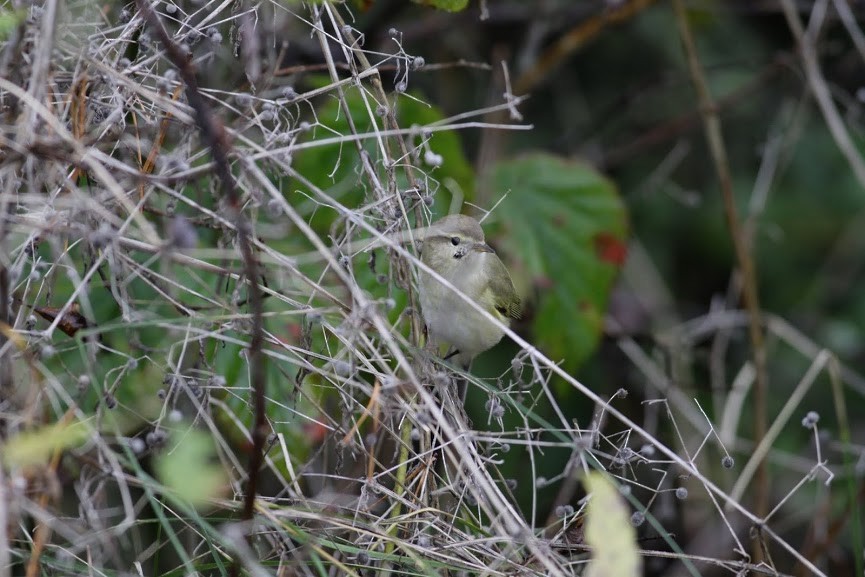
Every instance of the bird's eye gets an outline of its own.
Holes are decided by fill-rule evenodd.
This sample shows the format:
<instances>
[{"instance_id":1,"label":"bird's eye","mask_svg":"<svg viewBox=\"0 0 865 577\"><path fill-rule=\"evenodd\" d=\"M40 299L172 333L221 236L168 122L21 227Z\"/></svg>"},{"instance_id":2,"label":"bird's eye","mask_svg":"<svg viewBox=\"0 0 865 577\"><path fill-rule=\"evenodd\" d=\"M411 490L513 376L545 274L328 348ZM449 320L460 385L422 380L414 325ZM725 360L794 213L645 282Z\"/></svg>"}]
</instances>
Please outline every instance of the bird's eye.
<instances>
[{"instance_id":1,"label":"bird's eye","mask_svg":"<svg viewBox=\"0 0 865 577\"><path fill-rule=\"evenodd\" d=\"M455 236L450 238L452 245L456 246L460 244L460 238Z\"/></svg>"}]
</instances>

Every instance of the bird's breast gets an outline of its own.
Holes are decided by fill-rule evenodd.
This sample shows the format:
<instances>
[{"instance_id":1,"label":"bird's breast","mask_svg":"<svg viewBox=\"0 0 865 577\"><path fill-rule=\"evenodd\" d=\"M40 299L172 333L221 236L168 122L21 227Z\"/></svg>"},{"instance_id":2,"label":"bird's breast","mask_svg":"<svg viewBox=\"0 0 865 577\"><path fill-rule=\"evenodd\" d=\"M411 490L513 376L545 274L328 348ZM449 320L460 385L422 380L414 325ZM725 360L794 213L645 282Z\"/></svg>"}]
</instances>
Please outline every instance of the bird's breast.
<instances>
[{"instance_id":1,"label":"bird's breast","mask_svg":"<svg viewBox=\"0 0 865 577\"><path fill-rule=\"evenodd\" d=\"M450 288L443 285L430 275L421 272L419 297L425 322L431 337L437 341L449 344L460 350L461 356L469 358L492 347L502 339L503 331L488 320L479 312ZM478 259L479 263L464 261L468 266L453 278L449 279L455 288L467 295L471 300L486 308L481 299L488 287L476 265L483 263ZM501 316L493 313L495 317Z\"/></svg>"}]
</instances>

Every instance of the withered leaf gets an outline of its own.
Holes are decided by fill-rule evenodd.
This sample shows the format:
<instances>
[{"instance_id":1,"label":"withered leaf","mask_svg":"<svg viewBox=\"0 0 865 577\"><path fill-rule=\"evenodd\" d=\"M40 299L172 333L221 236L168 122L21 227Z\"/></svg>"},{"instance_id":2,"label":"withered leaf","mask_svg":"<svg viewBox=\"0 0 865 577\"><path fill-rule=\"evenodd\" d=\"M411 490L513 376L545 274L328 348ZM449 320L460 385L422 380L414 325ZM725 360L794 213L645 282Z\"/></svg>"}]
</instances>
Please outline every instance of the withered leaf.
<instances>
[{"instance_id":1,"label":"withered leaf","mask_svg":"<svg viewBox=\"0 0 865 577\"><path fill-rule=\"evenodd\" d=\"M85 316L80 313L78 304L74 302L62 316L60 321L57 326L63 332L70 337L74 337L79 330L94 327L94 323L89 322ZM33 311L46 320L53 323L62 310L61 308L49 307L33 307Z\"/></svg>"}]
</instances>

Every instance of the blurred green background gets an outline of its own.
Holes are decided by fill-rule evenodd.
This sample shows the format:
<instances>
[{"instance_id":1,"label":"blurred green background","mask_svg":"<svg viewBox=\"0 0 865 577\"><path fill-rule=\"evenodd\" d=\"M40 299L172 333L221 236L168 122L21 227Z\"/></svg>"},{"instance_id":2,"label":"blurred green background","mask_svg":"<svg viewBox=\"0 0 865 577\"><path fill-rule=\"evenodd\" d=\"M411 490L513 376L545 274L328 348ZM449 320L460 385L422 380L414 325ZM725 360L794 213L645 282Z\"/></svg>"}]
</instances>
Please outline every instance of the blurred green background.
<instances>
[{"instance_id":1,"label":"blurred green background","mask_svg":"<svg viewBox=\"0 0 865 577\"><path fill-rule=\"evenodd\" d=\"M732 382L752 354L745 325L688 336L689 320L742 308L735 278L736 262L719 186L671 6L666 1L491 1L454 14L396 0L351 3L351 27L380 69L400 127L437 123L459 114L499 107L461 120L484 125L411 136L414 145L427 138L429 156L410 160L428 171L421 190L409 190L405 176L396 181L406 203L425 219L445 216L455 197L492 213L484 224L489 240L509 266L527 307L515 330L603 398L627 391L610 403L684 454L704 441L689 425L678 432L654 400L664 397L641 362L651 363L686 400L701 404L707 422L719 427ZM855 372L863 360L865 195L814 102L784 16L775 2L701 1L688 3L688 17L723 128L737 206L754 255L760 300L767 317L787 322L800 340L831 350L846 367L844 393L855 449L862 451L865 383ZM126 316L119 303L94 292L91 314L115 353L93 364L80 341L44 355L46 364L61 375L89 375L74 397L88 411L106 402L105 382L130 418L119 427L130 431L168 409L153 401L178 386L208 387L248 424L247 367L240 344L209 341L189 349L187 321L147 277L128 281L126 299L151 316ZM774 504L803 477L815 458L813 433L797 425L807 411L819 411L822 447L848 489L861 481L839 465L851 447L841 442L830 380L821 374L774 445L780 458L770 459ZM269 415L302 462L328 452L323 433L297 414L334 424L344 415L324 377L313 374L303 383L321 393L321 407L297 399L297 363L272 361L268 374ZM343 357L339 341L321 319L343 322L342 310L324 299L312 299L284 269L274 283L283 293L266 301L267 328L290 346L308 347L325 357L309 357L321 370L341 373L325 356ZM274 100L288 87L299 94L327 85L320 46L303 20L279 18L281 7L267 5L259 22L262 53L280 61L268 93ZM830 9L817 38L818 54L831 95L857 148L862 151L865 64L836 13ZM344 142L292 152L291 167L337 201L377 219L355 146ZM508 389L511 398L530 407L527 422L516 408L506 410L501 427L505 432L555 421L559 413L537 389L520 393L513 367L523 362L514 343L506 341L476 360L472 372ZM537 469L526 467L527 451L513 446L502 458L501 475L516 482L515 497L526 515L537 497L536 523L541 524L553 514L557 487L535 487L536 476L559 476L572 451L555 447L535 455ZM770 326L767 332L770 423L787 400L813 359ZM327 245L348 229L339 211L317 202L310 187L265 161L268 177ZM135 264L153 268L177 283L184 306L210 306L184 291L197 290L230 309L246 296L224 278L137 254ZM345 114L330 95L279 109L289 126L314 125L291 135L303 144L350 133ZM378 250L374 269L364 253L345 264L357 281L396 323L407 304L385 253ZM297 229L253 202L251 210L271 249L292 257L303 274L317 279L323 263ZM204 86L241 92L250 88L227 43L200 70ZM797 492L782 511L790 543L808 542L809 513L824 494L812 484ZM550 391L562 415L581 429L588 428L596 408L582 394L559 379L550 379ZM746 399L730 451L739 468L754 450L752 403ZM665 527L686 536L702 524L684 503L667 504ZM77 278L53 271L48 293L27 294L38 307L69 296ZM489 393L473 387L467 406L476 429L499 429L488 413ZM737 474L723 470L714 445L701 454L700 470L729 490ZM240 126L265 107L226 96L220 113ZM371 115L356 86L346 86L346 99L359 132L370 131ZM831 575L851 575L851 535L843 527ZM858 501L838 491L825 500L826 521L837 520ZM203 330L219 330L223 338L246 338L249 328L214 316ZM165 232L174 200L154 194L150 217ZM639 450L613 423L602 451ZM219 203L200 183L191 183L181 193L212 209ZM88 243L67 247L72 270L94 260ZM228 246L219 231L196 225L199 247ZM53 262L63 246L56 239L39 247L35 256ZM233 447L247 448L232 424L218 423ZM396 51L425 60L406 75L406 61L387 57ZM514 116L499 105L522 95ZM331 273L321 275L329 288L343 289ZM170 476L183 478L184 469L169 462ZM377 144L371 139L362 146L375 159ZM113 271L129 275L136 267L127 262ZM672 475L664 490L689 481ZM799 3L805 21L816 4ZM185 374L186 383L173 381L169 369ZM865 21L863 7L853 4L858 23ZM330 48L339 65L343 51L333 43ZM667 574L658 561L647 574ZM730 342L718 354L718 333ZM633 343L646 357L639 363L633 355ZM653 492L633 490L644 503ZM531 130L511 130L504 125L531 125ZM182 136L170 133L166 151ZM678 425L687 421L673 406Z\"/></svg>"}]
</instances>

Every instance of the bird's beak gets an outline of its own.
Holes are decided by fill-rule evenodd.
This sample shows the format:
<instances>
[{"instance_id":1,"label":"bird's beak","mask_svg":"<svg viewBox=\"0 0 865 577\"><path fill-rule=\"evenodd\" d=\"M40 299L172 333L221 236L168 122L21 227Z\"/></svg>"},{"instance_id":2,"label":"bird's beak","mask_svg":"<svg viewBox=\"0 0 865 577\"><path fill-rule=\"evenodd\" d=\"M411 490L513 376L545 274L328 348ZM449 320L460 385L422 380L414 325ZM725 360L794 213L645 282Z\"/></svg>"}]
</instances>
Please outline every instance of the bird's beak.
<instances>
[{"instance_id":1,"label":"bird's beak","mask_svg":"<svg viewBox=\"0 0 865 577\"><path fill-rule=\"evenodd\" d=\"M485 252L495 254L494 249L485 243L475 243L472 248L474 251L481 252Z\"/></svg>"}]
</instances>

